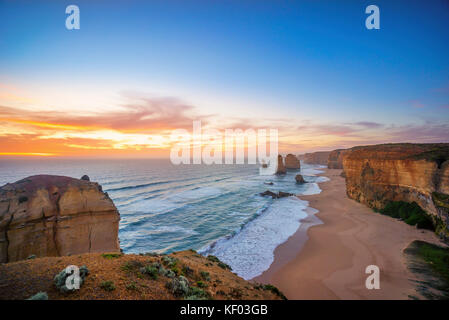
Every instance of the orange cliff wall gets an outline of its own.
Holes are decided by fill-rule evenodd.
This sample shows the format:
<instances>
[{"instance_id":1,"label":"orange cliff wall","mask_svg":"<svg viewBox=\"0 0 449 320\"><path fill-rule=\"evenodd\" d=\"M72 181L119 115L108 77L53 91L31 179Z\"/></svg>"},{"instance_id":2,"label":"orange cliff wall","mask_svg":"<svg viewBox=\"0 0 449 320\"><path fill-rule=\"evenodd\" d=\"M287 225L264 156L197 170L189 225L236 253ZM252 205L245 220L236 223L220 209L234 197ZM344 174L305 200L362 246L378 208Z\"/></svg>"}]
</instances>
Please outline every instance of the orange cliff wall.
<instances>
[{"instance_id":1,"label":"orange cliff wall","mask_svg":"<svg viewBox=\"0 0 449 320\"><path fill-rule=\"evenodd\" d=\"M0 263L9 262L25 259L31 255L39 257L48 256L57 256L93 252L119 251L118 230L120 216L113 202L97 183L61 176L40 175L29 177L12 184L8 184L0 188Z\"/></svg>"},{"instance_id":2,"label":"orange cliff wall","mask_svg":"<svg viewBox=\"0 0 449 320\"><path fill-rule=\"evenodd\" d=\"M328 157L328 160L327 165L329 169L343 169L343 156L351 149L338 149L331 152L330 153Z\"/></svg>"},{"instance_id":3,"label":"orange cliff wall","mask_svg":"<svg viewBox=\"0 0 449 320\"><path fill-rule=\"evenodd\" d=\"M304 162L310 164L314 164L327 165L328 163L329 153L330 155L331 151L320 151L318 152L308 153L304 154Z\"/></svg>"},{"instance_id":4,"label":"orange cliff wall","mask_svg":"<svg viewBox=\"0 0 449 320\"><path fill-rule=\"evenodd\" d=\"M415 202L434 218L434 222L437 226L437 233L448 240L449 207L446 201L435 201L435 197L446 198L449 192L449 144L388 144L353 148L343 156L343 169L345 173L347 194L351 198L375 209L381 209L390 201L398 201Z\"/></svg>"}]
</instances>

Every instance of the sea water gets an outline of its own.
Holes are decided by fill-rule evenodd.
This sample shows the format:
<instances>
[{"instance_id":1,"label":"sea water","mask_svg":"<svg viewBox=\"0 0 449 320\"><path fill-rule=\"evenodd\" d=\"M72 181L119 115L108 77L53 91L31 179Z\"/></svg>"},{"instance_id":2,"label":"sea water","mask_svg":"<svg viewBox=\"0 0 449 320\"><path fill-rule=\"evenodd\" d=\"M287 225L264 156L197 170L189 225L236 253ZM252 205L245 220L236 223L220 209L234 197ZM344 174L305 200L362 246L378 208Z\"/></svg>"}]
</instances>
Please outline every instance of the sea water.
<instances>
[{"instance_id":1,"label":"sea water","mask_svg":"<svg viewBox=\"0 0 449 320\"><path fill-rule=\"evenodd\" d=\"M320 166L303 164L301 170L289 170L285 176L261 176L257 165L173 165L167 160L125 159L76 159L53 158L49 159L0 159L0 185L16 181L31 175L42 174L64 175L79 178L86 173L92 181L100 183L116 205L121 215L119 230L120 247L127 253L157 252L164 253L188 249L194 249L205 255L212 254L231 266L234 272L246 279L252 278L267 270L274 258L274 251L277 246L287 240L300 226L300 220L307 216L306 210L308 203L295 197L273 199L258 195L266 190L287 192L299 195L314 194L321 192L318 184L328 178L318 176ZM308 183L300 185L295 183L294 177L298 172L302 174Z\"/></svg>"}]
</instances>

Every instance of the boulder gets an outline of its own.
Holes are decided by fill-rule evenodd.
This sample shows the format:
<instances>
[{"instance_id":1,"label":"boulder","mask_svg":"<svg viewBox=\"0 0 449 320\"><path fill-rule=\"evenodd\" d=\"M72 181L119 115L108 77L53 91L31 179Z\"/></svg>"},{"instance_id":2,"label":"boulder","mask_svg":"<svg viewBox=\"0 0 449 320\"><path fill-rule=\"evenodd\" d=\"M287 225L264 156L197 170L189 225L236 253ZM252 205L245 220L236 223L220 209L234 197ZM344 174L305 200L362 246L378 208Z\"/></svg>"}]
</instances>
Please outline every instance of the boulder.
<instances>
[{"instance_id":1,"label":"boulder","mask_svg":"<svg viewBox=\"0 0 449 320\"><path fill-rule=\"evenodd\" d=\"M88 175L83 175L81 178L81 180L88 181L90 181L90 179Z\"/></svg>"},{"instance_id":2,"label":"boulder","mask_svg":"<svg viewBox=\"0 0 449 320\"><path fill-rule=\"evenodd\" d=\"M295 177L296 183L301 184L306 183L306 182L301 174L297 174Z\"/></svg>"}]
</instances>

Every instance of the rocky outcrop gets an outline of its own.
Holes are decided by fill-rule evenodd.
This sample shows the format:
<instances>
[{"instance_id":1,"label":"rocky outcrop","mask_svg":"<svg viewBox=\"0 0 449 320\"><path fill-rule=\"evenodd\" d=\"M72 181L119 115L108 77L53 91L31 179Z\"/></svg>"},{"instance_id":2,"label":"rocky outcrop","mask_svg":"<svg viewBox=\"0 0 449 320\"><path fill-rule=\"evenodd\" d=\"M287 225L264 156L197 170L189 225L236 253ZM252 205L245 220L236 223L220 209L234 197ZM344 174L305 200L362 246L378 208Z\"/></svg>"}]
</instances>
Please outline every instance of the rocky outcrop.
<instances>
[{"instance_id":1,"label":"rocky outcrop","mask_svg":"<svg viewBox=\"0 0 449 320\"><path fill-rule=\"evenodd\" d=\"M328 159L327 165L329 169L343 169L343 156L349 152L351 150L349 149L338 149L331 152L330 153Z\"/></svg>"},{"instance_id":2,"label":"rocky outcrop","mask_svg":"<svg viewBox=\"0 0 449 320\"><path fill-rule=\"evenodd\" d=\"M448 227L449 217L449 144L388 144L353 148L343 157L343 168L345 173L347 193L349 197L376 209L381 209L390 201L396 201L415 202L432 217L437 233L449 241L449 231Z\"/></svg>"},{"instance_id":3,"label":"rocky outcrop","mask_svg":"<svg viewBox=\"0 0 449 320\"><path fill-rule=\"evenodd\" d=\"M33 254L38 257L49 256L61 256L82 253L112 251L119 251L118 232L118 227L120 216L112 201L97 183L61 176L40 175L27 178L0 188L0 262L10 262L25 259Z\"/></svg>"},{"instance_id":4,"label":"rocky outcrop","mask_svg":"<svg viewBox=\"0 0 449 320\"><path fill-rule=\"evenodd\" d=\"M286 169L284 165L283 159L281 155L278 155L278 161L277 165L276 174L286 174Z\"/></svg>"},{"instance_id":5,"label":"rocky outcrop","mask_svg":"<svg viewBox=\"0 0 449 320\"><path fill-rule=\"evenodd\" d=\"M275 193L269 190L264 191L266 192L260 193L260 196L264 196L262 197L268 196L272 197L274 199L282 198L292 196L294 196L294 194L280 191L277 193Z\"/></svg>"},{"instance_id":6,"label":"rocky outcrop","mask_svg":"<svg viewBox=\"0 0 449 320\"><path fill-rule=\"evenodd\" d=\"M286 169L300 169L300 162L298 158L292 154L288 154L285 159L285 165Z\"/></svg>"},{"instance_id":7,"label":"rocky outcrop","mask_svg":"<svg viewBox=\"0 0 449 320\"><path fill-rule=\"evenodd\" d=\"M295 177L295 179L296 183L301 184L306 183L306 182L301 174L297 174Z\"/></svg>"},{"instance_id":8,"label":"rocky outcrop","mask_svg":"<svg viewBox=\"0 0 449 320\"><path fill-rule=\"evenodd\" d=\"M321 152L307 153L304 156L304 162L310 164L314 164L327 165L328 161L329 155L331 151L319 151Z\"/></svg>"}]
</instances>

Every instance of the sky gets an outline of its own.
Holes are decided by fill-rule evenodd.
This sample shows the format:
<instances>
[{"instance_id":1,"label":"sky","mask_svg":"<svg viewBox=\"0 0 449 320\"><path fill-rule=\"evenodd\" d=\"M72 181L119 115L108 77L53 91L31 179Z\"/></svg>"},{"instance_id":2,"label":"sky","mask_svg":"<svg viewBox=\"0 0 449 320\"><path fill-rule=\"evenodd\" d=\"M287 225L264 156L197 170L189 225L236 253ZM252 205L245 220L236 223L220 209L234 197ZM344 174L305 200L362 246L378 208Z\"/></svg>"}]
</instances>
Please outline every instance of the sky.
<instances>
[{"instance_id":1,"label":"sky","mask_svg":"<svg viewBox=\"0 0 449 320\"><path fill-rule=\"evenodd\" d=\"M192 131L193 121L201 121L203 129L278 129L280 153L299 153L389 142L449 142L449 0L413 1L284 1L209 0L205 1L100 1L0 1L0 156L22 155L39 156L69 156L166 157L171 147L170 134L177 129ZM367 30L365 8L372 3L380 8L380 30ZM73 4L80 8L80 30L66 30L66 7Z\"/></svg>"}]
</instances>

